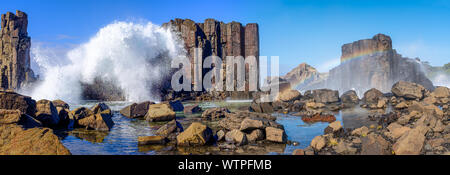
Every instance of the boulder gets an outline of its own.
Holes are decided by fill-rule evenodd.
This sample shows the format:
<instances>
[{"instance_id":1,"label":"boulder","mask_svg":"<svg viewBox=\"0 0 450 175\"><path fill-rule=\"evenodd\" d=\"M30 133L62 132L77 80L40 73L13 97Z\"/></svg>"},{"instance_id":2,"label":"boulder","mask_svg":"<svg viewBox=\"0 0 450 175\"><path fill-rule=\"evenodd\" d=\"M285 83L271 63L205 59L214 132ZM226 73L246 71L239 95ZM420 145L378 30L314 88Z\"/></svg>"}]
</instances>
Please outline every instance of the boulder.
<instances>
[{"instance_id":1,"label":"boulder","mask_svg":"<svg viewBox=\"0 0 450 175\"><path fill-rule=\"evenodd\" d=\"M383 97L383 93L380 91L374 88L372 88L364 93L364 96L362 100L364 104L369 105L377 105L379 100L379 99Z\"/></svg>"},{"instance_id":2,"label":"boulder","mask_svg":"<svg viewBox=\"0 0 450 175\"><path fill-rule=\"evenodd\" d=\"M450 98L450 89L446 87L442 86L439 86L434 89L434 90L431 94L432 97L439 98Z\"/></svg>"},{"instance_id":3,"label":"boulder","mask_svg":"<svg viewBox=\"0 0 450 175\"><path fill-rule=\"evenodd\" d=\"M340 98L342 103L347 104L357 104L359 103L359 99L356 92L353 90L349 90L342 94Z\"/></svg>"},{"instance_id":4,"label":"boulder","mask_svg":"<svg viewBox=\"0 0 450 175\"><path fill-rule=\"evenodd\" d=\"M366 137L364 137L362 138L361 149L361 155L391 155L390 146L389 142L385 140L382 136L375 134L370 134Z\"/></svg>"},{"instance_id":5,"label":"boulder","mask_svg":"<svg viewBox=\"0 0 450 175\"><path fill-rule=\"evenodd\" d=\"M2 136L2 140L0 144L0 155L71 155L70 151L61 143L58 137L54 134L52 129L46 128L34 128L23 130L20 126L16 125L0 125L0 135Z\"/></svg>"},{"instance_id":6,"label":"boulder","mask_svg":"<svg viewBox=\"0 0 450 175\"><path fill-rule=\"evenodd\" d=\"M389 136L393 139L395 140L402 136L402 135L410 130L410 128L408 127L402 126L396 123L391 123L387 128L389 131L388 136Z\"/></svg>"},{"instance_id":7,"label":"boulder","mask_svg":"<svg viewBox=\"0 0 450 175\"><path fill-rule=\"evenodd\" d=\"M10 110L0 109L0 125L12 124L16 124L20 125L24 128L28 128L41 127L42 125L42 123L41 122L26 114L20 114L22 113L18 110Z\"/></svg>"},{"instance_id":8,"label":"boulder","mask_svg":"<svg viewBox=\"0 0 450 175\"><path fill-rule=\"evenodd\" d=\"M163 137L168 137L172 138L171 134L172 135L176 137L176 133L180 133L183 132L183 128L181 124L175 120L172 120L158 129L155 133L156 135L165 136Z\"/></svg>"},{"instance_id":9,"label":"boulder","mask_svg":"<svg viewBox=\"0 0 450 175\"><path fill-rule=\"evenodd\" d=\"M271 127L267 127L265 128L266 140L279 143L286 143L287 139L287 136L284 130L282 129Z\"/></svg>"},{"instance_id":10,"label":"boulder","mask_svg":"<svg viewBox=\"0 0 450 175\"><path fill-rule=\"evenodd\" d=\"M235 129L226 133L225 138L226 141L228 142L232 142L237 144L238 145L244 145L248 143L248 141L245 133L244 133L239 130Z\"/></svg>"},{"instance_id":11,"label":"boulder","mask_svg":"<svg viewBox=\"0 0 450 175\"><path fill-rule=\"evenodd\" d=\"M168 104L164 103L160 103L158 104L154 104L149 106L149 109L145 117L146 120L149 121L153 122L164 121L169 121L175 119L176 115L176 114L172 109L172 107Z\"/></svg>"},{"instance_id":12,"label":"boulder","mask_svg":"<svg viewBox=\"0 0 450 175\"><path fill-rule=\"evenodd\" d=\"M394 153L397 155L419 155L423 147L425 139L425 133L421 130L420 126L419 128L415 128L408 131L404 134L397 140L393 146Z\"/></svg>"},{"instance_id":13,"label":"boulder","mask_svg":"<svg viewBox=\"0 0 450 175\"><path fill-rule=\"evenodd\" d=\"M78 121L86 117L90 116L94 114L91 110L85 107L80 107L70 112L71 114L69 115L70 123L69 128L79 127Z\"/></svg>"},{"instance_id":14,"label":"boulder","mask_svg":"<svg viewBox=\"0 0 450 175\"><path fill-rule=\"evenodd\" d=\"M249 131L257 129L264 129L264 125L262 121L257 119L247 118L246 118L241 122L240 129L242 131Z\"/></svg>"},{"instance_id":15,"label":"boulder","mask_svg":"<svg viewBox=\"0 0 450 175\"><path fill-rule=\"evenodd\" d=\"M331 123L325 128L325 131L324 129L325 134L331 133L335 133L341 130L342 128L343 130L343 128L340 121L336 121Z\"/></svg>"},{"instance_id":16,"label":"boulder","mask_svg":"<svg viewBox=\"0 0 450 175\"><path fill-rule=\"evenodd\" d=\"M78 124L81 126L87 127L85 128L88 129L92 129L102 131L109 131L113 127L114 123L112 119L111 120L111 115L101 113L97 113L89 116L82 119L78 120Z\"/></svg>"},{"instance_id":17,"label":"boulder","mask_svg":"<svg viewBox=\"0 0 450 175\"><path fill-rule=\"evenodd\" d=\"M308 102L304 105L308 108L316 109L323 108L325 107L325 104L317 102L318 103L314 102Z\"/></svg>"},{"instance_id":18,"label":"boulder","mask_svg":"<svg viewBox=\"0 0 450 175\"><path fill-rule=\"evenodd\" d=\"M256 129L252 131L251 130L250 134L245 135L247 136L247 140L250 142L255 142L260 140L264 140L265 139L265 135L263 130L259 129Z\"/></svg>"},{"instance_id":19,"label":"boulder","mask_svg":"<svg viewBox=\"0 0 450 175\"><path fill-rule=\"evenodd\" d=\"M37 111L35 115L35 118L41 122L45 126L54 126L58 124L60 119L56 108L51 101L47 100L38 100L36 104L36 109Z\"/></svg>"},{"instance_id":20,"label":"boulder","mask_svg":"<svg viewBox=\"0 0 450 175\"><path fill-rule=\"evenodd\" d=\"M327 114L317 113L312 116L302 116L302 121L303 121L307 123L326 122L331 123L336 121L336 117L333 115Z\"/></svg>"},{"instance_id":21,"label":"boulder","mask_svg":"<svg viewBox=\"0 0 450 175\"><path fill-rule=\"evenodd\" d=\"M392 86L391 92L397 97L402 97L406 99L422 99L426 90L422 85L410 82L403 81L399 81Z\"/></svg>"},{"instance_id":22,"label":"boulder","mask_svg":"<svg viewBox=\"0 0 450 175\"><path fill-rule=\"evenodd\" d=\"M184 114L189 114L198 113L202 111L202 109L198 106L200 105L192 105L188 106L185 106L184 109Z\"/></svg>"},{"instance_id":23,"label":"boulder","mask_svg":"<svg viewBox=\"0 0 450 175\"><path fill-rule=\"evenodd\" d=\"M225 132L222 130L220 130L216 133L217 137L217 141L219 141L223 140L225 136Z\"/></svg>"},{"instance_id":24,"label":"boulder","mask_svg":"<svg viewBox=\"0 0 450 175\"><path fill-rule=\"evenodd\" d=\"M319 135L319 136L314 137L310 144L312 148L316 151L320 151L324 146L325 148L326 142L326 138L323 136Z\"/></svg>"},{"instance_id":25,"label":"boulder","mask_svg":"<svg viewBox=\"0 0 450 175\"><path fill-rule=\"evenodd\" d=\"M18 110L23 114L27 114L33 117L35 116L36 110L36 101L27 96L24 96L13 92L7 91L0 91L0 109Z\"/></svg>"},{"instance_id":26,"label":"boulder","mask_svg":"<svg viewBox=\"0 0 450 175\"><path fill-rule=\"evenodd\" d=\"M157 145L161 144L165 144L167 142L167 138L166 138L162 136L140 136L142 137L138 137L138 145L153 145L157 144Z\"/></svg>"},{"instance_id":27,"label":"boulder","mask_svg":"<svg viewBox=\"0 0 450 175\"><path fill-rule=\"evenodd\" d=\"M250 106L250 111L254 112L263 113L273 113L274 111L274 106L273 108L272 103L268 102L263 102L253 101Z\"/></svg>"},{"instance_id":28,"label":"boulder","mask_svg":"<svg viewBox=\"0 0 450 175\"><path fill-rule=\"evenodd\" d=\"M351 143L347 143L347 142L342 141L338 143L334 148L334 149L337 154L344 155L354 155L357 151L357 149L351 146Z\"/></svg>"},{"instance_id":29,"label":"boulder","mask_svg":"<svg viewBox=\"0 0 450 175\"><path fill-rule=\"evenodd\" d=\"M91 110L94 114L101 113L105 111L109 110L108 112L110 113L111 112L109 106L106 104L102 102L103 103L99 103L95 105L91 108Z\"/></svg>"},{"instance_id":30,"label":"boulder","mask_svg":"<svg viewBox=\"0 0 450 175\"><path fill-rule=\"evenodd\" d=\"M183 132L178 135L177 138L177 145L182 146L199 146L204 145L208 143L212 137L212 130L208 127L207 126L197 122L194 122Z\"/></svg>"},{"instance_id":31,"label":"boulder","mask_svg":"<svg viewBox=\"0 0 450 175\"><path fill-rule=\"evenodd\" d=\"M205 110L202 114L202 118L204 119L208 119L210 120L224 118L226 114L230 113L230 111L226 108L212 108Z\"/></svg>"},{"instance_id":32,"label":"boulder","mask_svg":"<svg viewBox=\"0 0 450 175\"><path fill-rule=\"evenodd\" d=\"M135 118L135 116L133 112L134 112L134 108L136 107L137 103L133 103L133 104L127 106L123 108L119 111L123 116L130 118ZM147 108L147 110L146 113L148 110Z\"/></svg>"},{"instance_id":33,"label":"boulder","mask_svg":"<svg viewBox=\"0 0 450 175\"><path fill-rule=\"evenodd\" d=\"M226 114L225 118L219 121L218 126L227 130L231 130L236 129L240 130L241 128L241 124L243 120L247 118L261 121L263 124L263 129L266 127L270 126L283 129L283 126L274 121L277 119L273 116L268 114L251 112L245 111L237 111L239 112L230 113Z\"/></svg>"},{"instance_id":34,"label":"boulder","mask_svg":"<svg viewBox=\"0 0 450 175\"><path fill-rule=\"evenodd\" d=\"M369 132L369 128L368 128L365 126L358 128L353 130L351 133L352 135L361 136L367 136L367 135Z\"/></svg>"},{"instance_id":35,"label":"boulder","mask_svg":"<svg viewBox=\"0 0 450 175\"><path fill-rule=\"evenodd\" d=\"M295 149L292 154L293 155L305 155L305 151L302 149Z\"/></svg>"},{"instance_id":36,"label":"boulder","mask_svg":"<svg viewBox=\"0 0 450 175\"><path fill-rule=\"evenodd\" d=\"M155 103L150 101L146 101L144 102L138 103L134 103L125 107L126 108L121 109L120 112L123 115L129 118L144 118L147 113L150 105L155 104Z\"/></svg>"},{"instance_id":37,"label":"boulder","mask_svg":"<svg viewBox=\"0 0 450 175\"><path fill-rule=\"evenodd\" d=\"M57 108L60 107L64 109L70 109L70 106L65 102L61 100L54 100L52 101L53 105Z\"/></svg>"},{"instance_id":38,"label":"boulder","mask_svg":"<svg viewBox=\"0 0 450 175\"><path fill-rule=\"evenodd\" d=\"M290 89L283 91L279 93L277 99L282 101L287 102L298 100L301 98L301 93L297 90Z\"/></svg>"},{"instance_id":39,"label":"boulder","mask_svg":"<svg viewBox=\"0 0 450 175\"><path fill-rule=\"evenodd\" d=\"M339 92L337 91L332 90L328 89L315 89L317 90L312 90L312 96L315 102L324 103L328 103L339 102Z\"/></svg>"}]
</instances>

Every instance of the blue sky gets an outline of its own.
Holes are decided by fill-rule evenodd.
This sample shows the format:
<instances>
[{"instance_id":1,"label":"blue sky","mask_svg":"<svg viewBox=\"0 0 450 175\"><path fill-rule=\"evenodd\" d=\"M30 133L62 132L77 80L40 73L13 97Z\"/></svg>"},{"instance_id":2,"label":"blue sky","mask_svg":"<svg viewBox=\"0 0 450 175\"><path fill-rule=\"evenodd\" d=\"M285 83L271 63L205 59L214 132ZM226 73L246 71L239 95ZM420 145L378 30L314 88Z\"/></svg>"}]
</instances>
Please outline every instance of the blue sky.
<instances>
[{"instance_id":1,"label":"blue sky","mask_svg":"<svg viewBox=\"0 0 450 175\"><path fill-rule=\"evenodd\" d=\"M363 0L297 0L272 1L266 0L250 0L246 1L230 0L205 0L181 1L166 0L162 1L142 0L98 0L94 1L80 0L16 0L2 2L0 12L21 10L29 14L29 34L35 43L39 42L60 47L75 45L85 42L101 28L116 20L135 21L147 20L157 24L161 24L175 18L189 18L195 21L200 22L207 18L214 18L225 22L238 21L244 23L257 22L260 27L260 54L266 56L280 56L280 72L284 74L302 62L306 62L324 72L337 64L341 53L341 45L357 40L369 38L378 33L390 35L393 40L393 46L400 54L413 58L418 57L435 65L442 65L450 61L450 1L442 0L401 0L393 1L379 0L375 1Z\"/></svg>"}]
</instances>

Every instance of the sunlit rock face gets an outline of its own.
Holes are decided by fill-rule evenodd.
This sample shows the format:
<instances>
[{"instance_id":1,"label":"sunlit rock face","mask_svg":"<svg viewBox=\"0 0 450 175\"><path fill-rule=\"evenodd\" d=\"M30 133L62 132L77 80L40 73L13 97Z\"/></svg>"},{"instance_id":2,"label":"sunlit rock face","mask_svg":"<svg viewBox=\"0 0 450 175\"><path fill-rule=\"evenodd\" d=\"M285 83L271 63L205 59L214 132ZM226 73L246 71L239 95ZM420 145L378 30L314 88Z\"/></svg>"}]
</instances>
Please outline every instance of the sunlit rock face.
<instances>
[{"instance_id":1,"label":"sunlit rock face","mask_svg":"<svg viewBox=\"0 0 450 175\"><path fill-rule=\"evenodd\" d=\"M198 23L188 19L175 19L161 25L164 27L171 27L178 35L183 42L189 58L193 67L192 76L194 76L195 72L199 71L194 61L194 51L197 47L202 49L202 59L212 55L222 58L224 69L227 65L226 60L226 56L242 56L246 58L249 56L255 56L257 65L259 62L259 28L257 23L249 23L245 25L235 21L228 23L221 22L214 19L207 19L202 23ZM247 89L243 92L234 91L230 92L222 92L232 97L239 98L248 98L254 95L249 92L249 73L249 65L246 65L246 73L245 77L246 81L245 88ZM210 69L203 69L203 75ZM192 81L193 85L195 86L195 81ZM226 79L226 75L224 75L224 80ZM257 69L256 72L260 72Z\"/></svg>"},{"instance_id":2,"label":"sunlit rock face","mask_svg":"<svg viewBox=\"0 0 450 175\"><path fill-rule=\"evenodd\" d=\"M0 72L1 76L0 81L1 88L8 89L13 89L17 90L28 83L34 80L34 76L33 72L30 67L30 50L31 40L27 32L28 19L26 13L17 10L16 14L9 12L1 15L0 49Z\"/></svg>"},{"instance_id":3,"label":"sunlit rock face","mask_svg":"<svg viewBox=\"0 0 450 175\"><path fill-rule=\"evenodd\" d=\"M366 91L374 87L384 93L390 92L392 85L401 80L417 83L422 85L426 88L430 90L434 89L432 82L426 77L419 62L413 59L403 57L392 48L392 42L389 36L378 34L371 39L358 41L348 44L342 45L342 51L341 64L338 66L330 70L328 77L323 79L320 83L313 84L305 87L304 89L328 88L337 90L341 93L351 90L355 90L360 97Z\"/></svg>"}]
</instances>

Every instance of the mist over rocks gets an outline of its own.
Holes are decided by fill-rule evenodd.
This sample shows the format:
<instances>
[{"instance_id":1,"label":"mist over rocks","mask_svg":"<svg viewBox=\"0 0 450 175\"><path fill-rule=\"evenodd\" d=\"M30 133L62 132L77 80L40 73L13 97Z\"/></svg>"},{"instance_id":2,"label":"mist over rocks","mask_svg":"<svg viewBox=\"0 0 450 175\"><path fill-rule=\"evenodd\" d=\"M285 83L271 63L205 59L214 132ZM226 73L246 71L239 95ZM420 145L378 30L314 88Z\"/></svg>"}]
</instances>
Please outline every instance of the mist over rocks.
<instances>
[{"instance_id":1,"label":"mist over rocks","mask_svg":"<svg viewBox=\"0 0 450 175\"><path fill-rule=\"evenodd\" d=\"M363 93L372 88L375 88L384 93L389 92L392 86L399 81L404 81L413 82L421 85L431 92L434 88L433 83L427 78L420 64L416 60L404 57L396 52L396 50L392 48L392 42L389 36L381 34L377 34L371 39L361 40L351 43L343 45L342 50L341 64L338 66L330 70L327 77L316 83L303 84L300 90L307 90L323 88L327 88L337 90L341 93L354 89L361 98Z\"/></svg>"}]
</instances>

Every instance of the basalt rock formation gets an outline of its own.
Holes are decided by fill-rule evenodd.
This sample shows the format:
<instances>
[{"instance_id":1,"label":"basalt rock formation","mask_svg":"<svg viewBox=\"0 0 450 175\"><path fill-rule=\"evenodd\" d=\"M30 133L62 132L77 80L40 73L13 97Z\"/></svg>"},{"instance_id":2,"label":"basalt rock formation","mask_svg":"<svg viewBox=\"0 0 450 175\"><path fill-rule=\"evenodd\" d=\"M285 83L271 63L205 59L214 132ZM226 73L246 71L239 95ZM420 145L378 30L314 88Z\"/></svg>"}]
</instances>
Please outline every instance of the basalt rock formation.
<instances>
[{"instance_id":1,"label":"basalt rock formation","mask_svg":"<svg viewBox=\"0 0 450 175\"><path fill-rule=\"evenodd\" d=\"M1 88L8 89L18 89L24 86L28 83L34 80L34 74L30 67L30 50L31 40L27 32L27 27L28 23L27 14L20 11L16 11L16 15L10 12L1 15L0 52L0 84Z\"/></svg>"},{"instance_id":2,"label":"basalt rock formation","mask_svg":"<svg viewBox=\"0 0 450 175\"><path fill-rule=\"evenodd\" d=\"M366 91L372 88L375 88L385 93L390 91L395 82L402 81L414 82L421 85L430 90L434 89L432 82L427 78L421 67L420 63L413 59L407 58L397 53L395 49L392 49L392 42L389 36L378 34L371 39L362 40L343 45L342 50L341 64L338 66L330 70L328 77L321 82L306 87L302 90L309 89L328 88L338 90L342 93L351 90L355 90L360 97Z\"/></svg>"},{"instance_id":3,"label":"basalt rock formation","mask_svg":"<svg viewBox=\"0 0 450 175\"><path fill-rule=\"evenodd\" d=\"M192 70L193 71L192 76L197 75L200 70L202 70L201 74L202 78L209 69L202 69L202 66L194 63L195 48L202 48L202 60L209 56L217 56L221 58L223 62L222 66L225 69L227 65L226 60L226 56L241 56L245 58L249 56L255 56L256 60L256 64L258 64L259 50L259 31L258 24L254 23L250 23L244 26L241 23L237 22L224 23L213 19L207 19L202 23L197 23L189 19L176 19L162 25L165 27L172 27L172 30L176 32L183 41L189 58L191 62ZM248 92L249 87L248 83L249 77L248 73L249 67L255 65L245 65L246 73L245 77L246 81L246 92L241 93L236 91L226 95L241 98L249 97L251 95ZM194 78L192 78L193 85L195 86ZM225 74L224 81L226 79Z\"/></svg>"}]
</instances>

